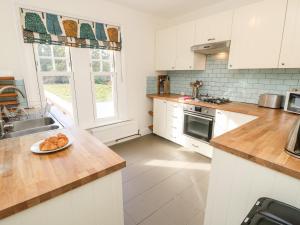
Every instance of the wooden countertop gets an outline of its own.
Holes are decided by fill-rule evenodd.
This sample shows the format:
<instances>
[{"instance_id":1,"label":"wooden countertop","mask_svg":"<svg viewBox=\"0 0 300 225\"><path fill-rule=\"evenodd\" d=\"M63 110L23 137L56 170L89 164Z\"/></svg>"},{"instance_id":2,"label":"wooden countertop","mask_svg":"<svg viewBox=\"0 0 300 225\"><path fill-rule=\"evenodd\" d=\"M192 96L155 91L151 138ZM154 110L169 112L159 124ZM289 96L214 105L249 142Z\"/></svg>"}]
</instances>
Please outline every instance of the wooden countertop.
<instances>
[{"instance_id":1,"label":"wooden countertop","mask_svg":"<svg viewBox=\"0 0 300 225\"><path fill-rule=\"evenodd\" d=\"M0 219L31 207L68 191L121 169L125 167L126 162L119 156L86 131L75 129L67 129L44 132L0 141ZM34 154L29 150L32 144L51 135L55 134L60 132L64 133L73 139L73 144L65 150L54 153L41 155Z\"/></svg>"},{"instance_id":2,"label":"wooden countertop","mask_svg":"<svg viewBox=\"0 0 300 225\"><path fill-rule=\"evenodd\" d=\"M300 179L300 160L286 153L284 149L289 134L299 115L285 112L279 109L275 109L261 108L254 104L239 103L235 102L219 105L188 100L185 101L180 99L181 95L155 95L148 95L149 98L157 98L184 103L209 107L227 111L235 112L244 114L257 116L258 118L240 127L212 139L210 143L217 148L254 162L296 178Z\"/></svg>"}]
</instances>

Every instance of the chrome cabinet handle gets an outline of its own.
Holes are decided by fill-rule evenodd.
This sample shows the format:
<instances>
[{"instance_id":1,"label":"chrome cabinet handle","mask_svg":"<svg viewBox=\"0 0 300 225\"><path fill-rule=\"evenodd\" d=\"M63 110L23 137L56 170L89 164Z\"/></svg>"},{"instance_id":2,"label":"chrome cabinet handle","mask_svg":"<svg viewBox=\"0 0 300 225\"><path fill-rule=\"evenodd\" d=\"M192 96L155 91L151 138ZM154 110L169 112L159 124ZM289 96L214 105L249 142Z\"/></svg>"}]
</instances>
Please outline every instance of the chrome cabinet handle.
<instances>
[{"instance_id":1,"label":"chrome cabinet handle","mask_svg":"<svg viewBox=\"0 0 300 225\"><path fill-rule=\"evenodd\" d=\"M193 147L198 148L200 147L198 145L192 144Z\"/></svg>"},{"instance_id":2,"label":"chrome cabinet handle","mask_svg":"<svg viewBox=\"0 0 300 225\"><path fill-rule=\"evenodd\" d=\"M286 64L282 62L281 65L284 66Z\"/></svg>"},{"instance_id":3,"label":"chrome cabinet handle","mask_svg":"<svg viewBox=\"0 0 300 225\"><path fill-rule=\"evenodd\" d=\"M212 41L216 39L214 38L209 38L208 41Z\"/></svg>"}]
</instances>

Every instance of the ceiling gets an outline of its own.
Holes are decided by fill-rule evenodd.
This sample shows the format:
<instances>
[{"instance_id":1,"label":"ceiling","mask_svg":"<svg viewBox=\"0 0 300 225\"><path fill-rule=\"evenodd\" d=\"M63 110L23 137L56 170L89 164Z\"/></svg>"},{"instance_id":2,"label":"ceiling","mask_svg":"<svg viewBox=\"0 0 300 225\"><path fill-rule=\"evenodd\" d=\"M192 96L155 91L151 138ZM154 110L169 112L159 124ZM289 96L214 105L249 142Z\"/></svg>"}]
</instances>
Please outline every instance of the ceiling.
<instances>
[{"instance_id":1,"label":"ceiling","mask_svg":"<svg viewBox=\"0 0 300 225\"><path fill-rule=\"evenodd\" d=\"M110 2L114 2L123 5L127 6L134 9L138 10L158 16L170 19L174 17L183 15L187 13L191 12L203 7L208 7L208 6L223 2L225 0L110 0Z\"/></svg>"}]
</instances>

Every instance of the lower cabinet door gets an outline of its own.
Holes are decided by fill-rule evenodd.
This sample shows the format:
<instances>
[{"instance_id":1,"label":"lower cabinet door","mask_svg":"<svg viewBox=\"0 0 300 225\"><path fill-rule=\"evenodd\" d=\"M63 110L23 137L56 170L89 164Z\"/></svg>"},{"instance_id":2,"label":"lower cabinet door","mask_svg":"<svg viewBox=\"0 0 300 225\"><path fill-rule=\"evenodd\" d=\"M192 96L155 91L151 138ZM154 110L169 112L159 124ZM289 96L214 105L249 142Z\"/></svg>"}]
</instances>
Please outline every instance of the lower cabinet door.
<instances>
[{"instance_id":1,"label":"lower cabinet door","mask_svg":"<svg viewBox=\"0 0 300 225\"><path fill-rule=\"evenodd\" d=\"M166 121L167 109L167 105L166 101L157 99L154 99L153 116L153 132L158 135L164 137L166 136Z\"/></svg>"},{"instance_id":2,"label":"lower cabinet door","mask_svg":"<svg viewBox=\"0 0 300 225\"><path fill-rule=\"evenodd\" d=\"M186 136L185 135L184 141L184 145L185 147L209 158L212 158L213 154L213 148L210 144L193 138Z\"/></svg>"}]
</instances>

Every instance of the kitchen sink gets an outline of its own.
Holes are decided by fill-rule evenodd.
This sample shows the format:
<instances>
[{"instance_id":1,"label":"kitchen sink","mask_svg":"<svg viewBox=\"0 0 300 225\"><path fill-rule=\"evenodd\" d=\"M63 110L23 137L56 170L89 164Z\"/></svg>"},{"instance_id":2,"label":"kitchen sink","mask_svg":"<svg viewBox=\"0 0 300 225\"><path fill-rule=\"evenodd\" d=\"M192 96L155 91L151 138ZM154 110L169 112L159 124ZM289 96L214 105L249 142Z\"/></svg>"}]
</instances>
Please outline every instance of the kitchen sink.
<instances>
[{"instance_id":1,"label":"kitchen sink","mask_svg":"<svg viewBox=\"0 0 300 225\"><path fill-rule=\"evenodd\" d=\"M62 125L52 117L48 116L49 117L45 117L34 119L30 119L26 120L16 121L9 123L9 127L3 137L1 138L0 139L4 139L17 137L36 133L46 131L62 128Z\"/></svg>"},{"instance_id":2,"label":"kitchen sink","mask_svg":"<svg viewBox=\"0 0 300 225\"><path fill-rule=\"evenodd\" d=\"M46 126L55 124L55 122L53 118L49 117L42 117L44 118L32 119L20 121L16 121L11 123L12 127L13 128L9 129L9 132L16 132L31 129L40 128Z\"/></svg>"},{"instance_id":3,"label":"kitchen sink","mask_svg":"<svg viewBox=\"0 0 300 225\"><path fill-rule=\"evenodd\" d=\"M6 133L3 137L3 139L17 137L32 134L45 131L52 130L60 128L60 126L56 125L52 125L48 126L36 127L34 128L22 130L11 132Z\"/></svg>"}]
</instances>

